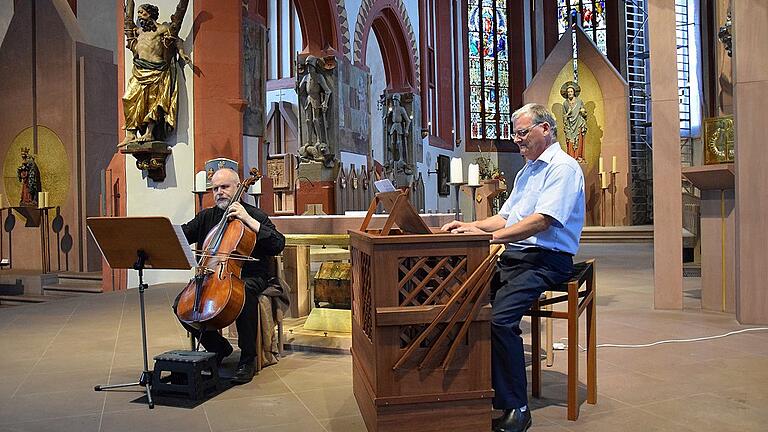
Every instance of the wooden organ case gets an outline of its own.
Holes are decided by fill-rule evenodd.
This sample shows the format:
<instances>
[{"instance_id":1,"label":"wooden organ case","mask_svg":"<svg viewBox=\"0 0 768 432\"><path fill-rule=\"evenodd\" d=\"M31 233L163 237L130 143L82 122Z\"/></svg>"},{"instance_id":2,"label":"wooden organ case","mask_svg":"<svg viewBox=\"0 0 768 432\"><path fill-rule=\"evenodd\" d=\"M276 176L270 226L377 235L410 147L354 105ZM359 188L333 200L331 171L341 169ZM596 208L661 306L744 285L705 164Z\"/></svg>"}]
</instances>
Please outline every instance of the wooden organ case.
<instances>
[{"instance_id":1,"label":"wooden organ case","mask_svg":"<svg viewBox=\"0 0 768 432\"><path fill-rule=\"evenodd\" d=\"M349 232L352 261L352 331L353 391L368 430L372 432L409 431L483 431L491 429L492 400L490 346L490 311L487 288L496 255L489 252L490 234L448 234L427 227L407 200L407 194L396 191L377 195L369 210L369 217L380 201L389 211L390 217L382 230L367 230L368 217L360 229Z\"/></svg>"}]
</instances>

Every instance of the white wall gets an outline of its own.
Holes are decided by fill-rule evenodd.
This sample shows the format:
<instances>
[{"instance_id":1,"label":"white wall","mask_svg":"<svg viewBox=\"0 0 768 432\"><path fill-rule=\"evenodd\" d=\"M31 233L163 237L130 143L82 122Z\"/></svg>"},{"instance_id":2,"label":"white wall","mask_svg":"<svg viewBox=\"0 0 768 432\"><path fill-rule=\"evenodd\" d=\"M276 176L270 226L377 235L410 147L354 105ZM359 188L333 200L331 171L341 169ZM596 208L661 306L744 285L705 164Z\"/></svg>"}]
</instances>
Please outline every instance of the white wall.
<instances>
[{"instance_id":1,"label":"white wall","mask_svg":"<svg viewBox=\"0 0 768 432\"><path fill-rule=\"evenodd\" d=\"M128 216L139 216L156 215L168 217L173 224L181 224L193 219L195 206L193 193L194 173L193 84L192 74L189 68L185 68L183 80L179 75L179 90L177 124L176 131L168 138L173 152L168 158L166 164L167 175L165 181L157 183L148 178L143 177L143 172L135 168L135 160L131 155L126 158L126 210ZM186 282L191 275L191 271L175 271L149 270L145 273L145 282L151 284L167 282ZM193 4L190 3L179 36L185 40L185 51L194 53L191 34L194 15ZM153 3L160 8L160 20L168 22L175 9L178 0L157 0ZM133 54L128 50L124 49L126 83L131 74ZM136 287L138 282L136 272L129 272L128 287Z\"/></svg>"}]
</instances>

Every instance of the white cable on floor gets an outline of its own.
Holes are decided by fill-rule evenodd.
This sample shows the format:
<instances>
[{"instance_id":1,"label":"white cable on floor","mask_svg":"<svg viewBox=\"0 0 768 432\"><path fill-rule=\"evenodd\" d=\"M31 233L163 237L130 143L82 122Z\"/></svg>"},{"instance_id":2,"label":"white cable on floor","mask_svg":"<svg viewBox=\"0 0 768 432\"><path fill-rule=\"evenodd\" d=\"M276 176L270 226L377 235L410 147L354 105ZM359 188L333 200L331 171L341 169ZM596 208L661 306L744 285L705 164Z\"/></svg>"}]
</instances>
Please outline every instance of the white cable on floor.
<instances>
[{"instance_id":1,"label":"white cable on floor","mask_svg":"<svg viewBox=\"0 0 768 432\"><path fill-rule=\"evenodd\" d=\"M596 344L597 348L607 347L620 348L639 348L650 347L663 344L672 343L682 343L702 341L716 339L725 337L736 334L753 331L768 331L768 327L758 327L754 328L750 328L732 331L721 335L709 336L696 338L663 340L645 344ZM582 351L586 351L586 349L580 345L578 346ZM561 340L567 340L567 338L561 338Z\"/></svg>"}]
</instances>

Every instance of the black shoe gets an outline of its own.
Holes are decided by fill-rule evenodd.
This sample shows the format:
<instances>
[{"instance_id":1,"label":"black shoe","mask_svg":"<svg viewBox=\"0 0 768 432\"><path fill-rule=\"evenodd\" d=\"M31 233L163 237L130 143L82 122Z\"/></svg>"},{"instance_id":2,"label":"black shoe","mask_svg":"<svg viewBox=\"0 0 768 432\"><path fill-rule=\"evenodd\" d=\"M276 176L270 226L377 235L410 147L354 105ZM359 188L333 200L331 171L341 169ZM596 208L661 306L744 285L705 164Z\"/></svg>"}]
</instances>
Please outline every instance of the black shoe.
<instances>
[{"instance_id":1,"label":"black shoe","mask_svg":"<svg viewBox=\"0 0 768 432\"><path fill-rule=\"evenodd\" d=\"M255 374L255 367L253 363L248 363L246 364L239 365L235 372L231 382L235 384L244 384L250 382L253 378Z\"/></svg>"},{"instance_id":2,"label":"black shoe","mask_svg":"<svg viewBox=\"0 0 768 432\"><path fill-rule=\"evenodd\" d=\"M233 351L233 347L229 344L224 351L216 353L216 358L217 366L221 366L221 364L225 358L229 356Z\"/></svg>"},{"instance_id":3,"label":"black shoe","mask_svg":"<svg viewBox=\"0 0 768 432\"><path fill-rule=\"evenodd\" d=\"M493 432L524 432L528 430L532 424L532 420L530 410L522 411L518 409L511 409L503 411L504 413L501 417L494 419L492 424L493 428Z\"/></svg>"}]
</instances>

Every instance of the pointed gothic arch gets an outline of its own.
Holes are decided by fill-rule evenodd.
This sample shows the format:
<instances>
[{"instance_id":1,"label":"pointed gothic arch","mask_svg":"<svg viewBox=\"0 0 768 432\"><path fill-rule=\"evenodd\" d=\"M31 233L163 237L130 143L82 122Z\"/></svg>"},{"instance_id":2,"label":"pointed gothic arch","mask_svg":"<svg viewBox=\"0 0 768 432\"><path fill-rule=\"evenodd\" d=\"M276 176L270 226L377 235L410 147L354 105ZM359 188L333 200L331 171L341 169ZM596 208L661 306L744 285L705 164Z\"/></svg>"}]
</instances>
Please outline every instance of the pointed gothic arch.
<instances>
[{"instance_id":1,"label":"pointed gothic arch","mask_svg":"<svg viewBox=\"0 0 768 432\"><path fill-rule=\"evenodd\" d=\"M349 29L345 4L345 0L294 0L299 21L302 31L302 44L304 53L321 54L331 54L335 52L349 58L350 52Z\"/></svg>"},{"instance_id":2,"label":"pointed gothic arch","mask_svg":"<svg viewBox=\"0 0 768 432\"><path fill-rule=\"evenodd\" d=\"M368 37L372 29L375 33L381 48L388 88L393 91L418 92L420 76L418 67L419 57L414 31L402 0L363 0L357 17L354 44L354 63L359 66L364 67L365 63Z\"/></svg>"}]
</instances>

